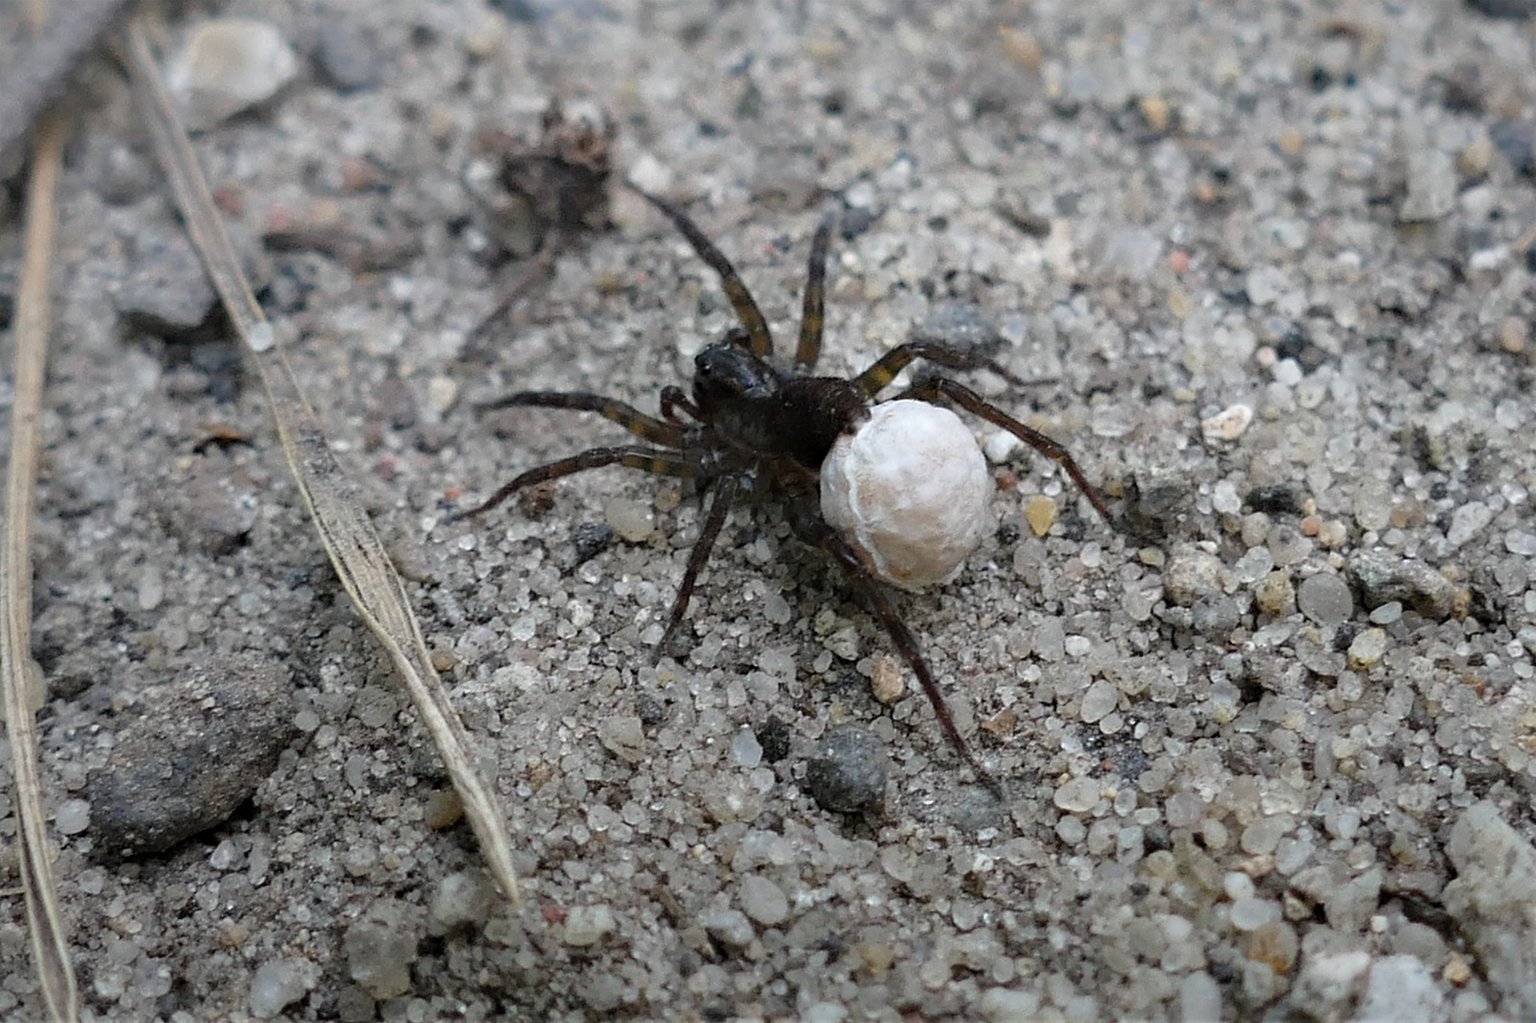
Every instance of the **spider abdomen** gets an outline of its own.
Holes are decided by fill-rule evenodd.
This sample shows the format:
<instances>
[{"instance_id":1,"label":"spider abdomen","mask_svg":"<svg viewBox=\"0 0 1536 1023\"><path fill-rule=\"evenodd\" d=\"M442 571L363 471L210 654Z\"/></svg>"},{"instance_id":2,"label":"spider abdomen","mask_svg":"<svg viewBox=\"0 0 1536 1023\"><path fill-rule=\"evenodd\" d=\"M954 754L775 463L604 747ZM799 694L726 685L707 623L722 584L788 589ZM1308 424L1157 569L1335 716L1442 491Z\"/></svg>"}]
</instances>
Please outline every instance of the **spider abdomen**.
<instances>
[{"instance_id":1,"label":"spider abdomen","mask_svg":"<svg viewBox=\"0 0 1536 1023\"><path fill-rule=\"evenodd\" d=\"M910 589L950 579L980 542L989 520L988 508L993 486L983 457L970 430L948 409L917 400L895 400L870 407L868 420L836 440L822 464L820 475L821 507L824 519L864 556L871 569L884 581Z\"/></svg>"}]
</instances>

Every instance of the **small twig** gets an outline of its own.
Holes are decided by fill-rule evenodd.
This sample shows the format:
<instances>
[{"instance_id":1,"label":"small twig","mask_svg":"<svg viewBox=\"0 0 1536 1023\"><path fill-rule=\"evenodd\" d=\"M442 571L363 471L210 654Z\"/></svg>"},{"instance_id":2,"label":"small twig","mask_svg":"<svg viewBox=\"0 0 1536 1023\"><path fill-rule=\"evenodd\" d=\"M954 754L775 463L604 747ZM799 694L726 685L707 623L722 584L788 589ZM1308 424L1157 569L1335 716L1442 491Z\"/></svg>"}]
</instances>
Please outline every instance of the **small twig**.
<instances>
[{"instance_id":1,"label":"small twig","mask_svg":"<svg viewBox=\"0 0 1536 1023\"><path fill-rule=\"evenodd\" d=\"M482 778L467 734L434 667L403 585L356 496L356 485L343 473L287 361L271 324L266 320L246 280L188 138L162 84L139 17L128 20L124 48L133 90L191 237L263 384L293 478L336 572L358 612L395 663L427 731L437 747L461 799L491 873L509 899L517 902L519 893L505 818L494 791Z\"/></svg>"}]
</instances>

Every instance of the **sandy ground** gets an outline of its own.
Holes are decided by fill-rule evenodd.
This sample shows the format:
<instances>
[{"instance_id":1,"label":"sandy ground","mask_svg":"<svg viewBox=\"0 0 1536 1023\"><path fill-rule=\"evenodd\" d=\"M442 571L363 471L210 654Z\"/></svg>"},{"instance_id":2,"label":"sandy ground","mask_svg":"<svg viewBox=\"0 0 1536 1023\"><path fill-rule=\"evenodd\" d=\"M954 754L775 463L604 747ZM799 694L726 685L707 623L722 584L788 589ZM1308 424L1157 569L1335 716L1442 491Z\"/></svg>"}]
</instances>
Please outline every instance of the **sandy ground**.
<instances>
[{"instance_id":1,"label":"sandy ground","mask_svg":"<svg viewBox=\"0 0 1536 1023\"><path fill-rule=\"evenodd\" d=\"M298 331L290 358L406 574L431 643L506 807L529 896L519 911L493 897L436 760L382 657L349 608L298 505L258 388L214 317L123 88L105 64L92 72L67 177L38 546L35 654L51 685L43 723L61 883L90 1019L802 1019L1525 1019L1536 1011L1535 527L1531 512L1536 107L1530 5L1437 3L700 3L254 0L228 9L268 21L299 54L297 78L273 100L201 134L199 148L229 220L247 240L269 314ZM772 504L733 516L693 605L690 652L650 668L650 652L701 520L678 483L619 471L592 472L469 526L441 521L526 466L624 436L594 417L532 409L477 415L473 404L520 387L599 390L647 408L732 321L714 278L666 223L631 194L614 194L610 228L577 235L510 317L474 335L523 266L497 257L476 135L489 127L531 133L549 102L612 115L614 166L680 201L738 265L785 345L793 334L810 235L825 212L840 214L829 280L827 373L855 372L917 329L994 335L1026 394L977 378L985 393L1067 444L1134 528L1108 529L1049 462L992 437L996 524L955 582L900 601L973 744L1009 789L1000 805L957 764L910 674L832 566L794 542ZM853 724L890 763L880 811L850 817L819 805L806 772L829 728ZM14 855L15 807L0 787L0 1018L40 1019ZM0 316L8 316L19 245L12 204L0 243ZM200 812L205 833L136 859L121 850L176 838ZM168 25L171 50L204 10Z\"/></svg>"}]
</instances>

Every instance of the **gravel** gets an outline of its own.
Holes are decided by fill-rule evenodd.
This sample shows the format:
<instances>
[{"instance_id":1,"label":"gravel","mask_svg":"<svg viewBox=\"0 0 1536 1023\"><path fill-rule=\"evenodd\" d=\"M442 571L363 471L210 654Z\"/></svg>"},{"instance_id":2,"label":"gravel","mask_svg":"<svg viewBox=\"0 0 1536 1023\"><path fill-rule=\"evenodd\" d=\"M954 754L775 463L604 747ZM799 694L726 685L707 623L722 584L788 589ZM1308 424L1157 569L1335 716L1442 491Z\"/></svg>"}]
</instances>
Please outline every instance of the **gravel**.
<instances>
[{"instance_id":1,"label":"gravel","mask_svg":"<svg viewBox=\"0 0 1536 1023\"><path fill-rule=\"evenodd\" d=\"M95 1020L528 1018L991 1019L1526 1019L1533 1011L1532 882L1536 569L1532 506L1536 298L1528 3L1358 4L1332 19L1299 5L952 4L764 5L261 0L238 11L276 29L276 91L196 137L221 209L250 247L265 306L296 338L286 354L399 564L428 641L508 816L528 898L517 910L494 898L431 745L329 567L287 476L257 383L241 371L185 250L128 98L98 64L66 166L35 564L33 655L47 683L42 780L85 1007ZM469 524L443 520L532 464L635 439L596 416L530 408L482 418L474 403L525 388L602 392L655 415L661 385L688 385L693 355L734 321L712 274L653 211L621 189L565 218L558 188L607 162L682 203L743 273L784 350L795 338L809 238L828 212L841 216L829 264L824 373L858 372L916 328L981 345L1028 386L956 372L1006 412L1064 442L1124 520L1107 529L1052 460L991 442L994 523L955 581L897 599L968 739L1010 795L982 808L913 678L836 568L795 542L771 501L742 501L701 576L678 649L652 654L702 516L692 483L613 469L562 479ZM42 1018L15 864L0 862L0 1019ZM527 242L560 245L531 276L482 203L515 187ZM118 811L177 803L153 847L106 832ZM554 99L568 164L529 144ZM203 9L182 4L165 28L165 53L180 52ZM0 283L17 278L15 219L0 224ZM14 804L0 778L0 845L15 845Z\"/></svg>"}]
</instances>

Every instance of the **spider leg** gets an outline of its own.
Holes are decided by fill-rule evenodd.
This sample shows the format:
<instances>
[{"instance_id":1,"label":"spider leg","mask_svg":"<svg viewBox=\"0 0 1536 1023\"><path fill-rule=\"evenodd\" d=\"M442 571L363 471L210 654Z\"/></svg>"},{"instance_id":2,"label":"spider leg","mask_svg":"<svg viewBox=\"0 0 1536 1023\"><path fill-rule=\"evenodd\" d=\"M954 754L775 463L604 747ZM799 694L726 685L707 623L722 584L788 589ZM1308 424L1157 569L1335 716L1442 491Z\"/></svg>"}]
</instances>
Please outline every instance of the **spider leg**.
<instances>
[{"instance_id":1,"label":"spider leg","mask_svg":"<svg viewBox=\"0 0 1536 1023\"><path fill-rule=\"evenodd\" d=\"M676 631L682 623L699 575L710 556L712 549L725 522L737 493L739 476L729 475L720 478L714 497L697 539L693 547L663 634L654 651L653 662L665 654Z\"/></svg>"},{"instance_id":2,"label":"spider leg","mask_svg":"<svg viewBox=\"0 0 1536 1023\"><path fill-rule=\"evenodd\" d=\"M948 742L959 756L975 773L980 781L1001 800L1006 801L1007 795L1001 783L975 756L956 726L946 700L923 654L920 644L892 602L889 589L876 578L856 552L819 514L819 500L810 478L806 483L786 482L792 493L788 503L790 524L801 540L828 553L838 562L868 603L903 658L916 675Z\"/></svg>"},{"instance_id":3,"label":"spider leg","mask_svg":"<svg viewBox=\"0 0 1536 1023\"><path fill-rule=\"evenodd\" d=\"M672 423L680 423L679 411L695 420L702 421L702 412L689 398L684 390L676 385L668 385L662 388L660 396L660 410L662 418Z\"/></svg>"},{"instance_id":4,"label":"spider leg","mask_svg":"<svg viewBox=\"0 0 1536 1023\"><path fill-rule=\"evenodd\" d=\"M489 411L512 407L530 406L595 412L645 440L672 447L682 447L688 442L687 431L676 423L663 421L644 414L628 404L598 395L584 392L562 392L528 391L507 395L476 406L479 411Z\"/></svg>"},{"instance_id":5,"label":"spider leg","mask_svg":"<svg viewBox=\"0 0 1536 1023\"><path fill-rule=\"evenodd\" d=\"M750 351L763 358L773 353L773 343L768 324L744 282L731 263L686 214L669 202L642 189L630 182L629 186L673 223L676 228L684 235L699 257L715 271L720 278L723 288L750 340Z\"/></svg>"},{"instance_id":6,"label":"spider leg","mask_svg":"<svg viewBox=\"0 0 1536 1023\"><path fill-rule=\"evenodd\" d=\"M795 366L805 370L813 369L821 352L824 319L826 262L832 223L830 217L820 224L813 239L809 261L799 340L795 355Z\"/></svg>"},{"instance_id":7,"label":"spider leg","mask_svg":"<svg viewBox=\"0 0 1536 1023\"><path fill-rule=\"evenodd\" d=\"M1114 527L1115 520L1103 496L1088 480L1067 449L1057 441L1013 418L965 386L951 379L939 377L928 380L901 393L899 397L931 402L942 395L973 414L1007 431L1062 467L1105 521Z\"/></svg>"},{"instance_id":8,"label":"spider leg","mask_svg":"<svg viewBox=\"0 0 1536 1023\"><path fill-rule=\"evenodd\" d=\"M913 341L893 348L852 381L856 387L866 398L872 398L909 364L919 358L952 369L986 369L1016 386L1026 386L1025 382L993 360L939 343L926 341Z\"/></svg>"},{"instance_id":9,"label":"spider leg","mask_svg":"<svg viewBox=\"0 0 1536 1023\"><path fill-rule=\"evenodd\" d=\"M660 475L690 477L698 474L700 467L696 462L676 453L660 451L636 446L596 448L525 471L504 485L478 506L449 516L445 521L453 522L480 515L498 506L518 492L528 487L584 471L612 465L619 465Z\"/></svg>"}]
</instances>

